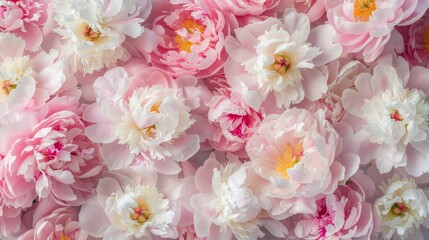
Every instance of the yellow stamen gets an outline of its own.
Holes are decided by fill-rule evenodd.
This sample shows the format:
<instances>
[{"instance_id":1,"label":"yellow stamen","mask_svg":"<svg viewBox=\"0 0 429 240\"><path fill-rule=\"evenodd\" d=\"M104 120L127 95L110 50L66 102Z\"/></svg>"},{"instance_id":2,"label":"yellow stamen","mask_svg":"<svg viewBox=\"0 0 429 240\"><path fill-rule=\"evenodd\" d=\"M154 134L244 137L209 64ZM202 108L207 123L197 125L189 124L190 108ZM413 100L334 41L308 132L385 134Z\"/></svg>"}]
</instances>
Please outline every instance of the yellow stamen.
<instances>
[{"instance_id":1,"label":"yellow stamen","mask_svg":"<svg viewBox=\"0 0 429 240\"><path fill-rule=\"evenodd\" d=\"M287 179L289 179L288 173L287 170L294 167L301 159L302 158L304 152L302 143L298 143L295 147L288 145L286 147L284 154L278 157L277 160L277 168L274 170L277 172L283 177Z\"/></svg>"},{"instance_id":2,"label":"yellow stamen","mask_svg":"<svg viewBox=\"0 0 429 240\"><path fill-rule=\"evenodd\" d=\"M356 21L361 21L365 22L369 20L370 16L372 16L372 12L376 10L377 9L376 4L376 0L355 0L354 5L354 16Z\"/></svg>"},{"instance_id":3,"label":"yellow stamen","mask_svg":"<svg viewBox=\"0 0 429 240\"><path fill-rule=\"evenodd\" d=\"M192 34L196 31L201 32L199 33L204 33L205 29L205 27L201 25L194 20L190 19L187 19L181 23L179 28L175 30L183 29L184 28L187 32L188 34ZM173 39L180 51L185 51L189 53L191 52L191 47L194 43L191 42L187 39L179 35L176 35Z\"/></svg>"},{"instance_id":4,"label":"yellow stamen","mask_svg":"<svg viewBox=\"0 0 429 240\"><path fill-rule=\"evenodd\" d=\"M429 24L427 27L426 25L423 35L423 45L424 51L429 53Z\"/></svg>"},{"instance_id":5,"label":"yellow stamen","mask_svg":"<svg viewBox=\"0 0 429 240\"><path fill-rule=\"evenodd\" d=\"M93 41L91 42L98 40L100 37L100 33L94 30L88 25L84 24L86 25L84 29L84 33L83 34L86 40L89 41Z\"/></svg>"},{"instance_id":6,"label":"yellow stamen","mask_svg":"<svg viewBox=\"0 0 429 240\"><path fill-rule=\"evenodd\" d=\"M4 81L0 81L1 90L2 90L5 95L9 95L12 90L17 88L17 84L12 84L10 80L6 80Z\"/></svg>"},{"instance_id":7,"label":"yellow stamen","mask_svg":"<svg viewBox=\"0 0 429 240\"><path fill-rule=\"evenodd\" d=\"M139 223L139 224L143 224L144 223L148 220L150 216L150 212L149 211L146 207L142 205L143 206L138 206L134 208L133 207L133 211L130 215L130 218L135 221Z\"/></svg>"},{"instance_id":8,"label":"yellow stamen","mask_svg":"<svg viewBox=\"0 0 429 240\"><path fill-rule=\"evenodd\" d=\"M66 233L62 232L60 234L60 239L58 240L70 240L70 237L64 234Z\"/></svg>"}]
</instances>

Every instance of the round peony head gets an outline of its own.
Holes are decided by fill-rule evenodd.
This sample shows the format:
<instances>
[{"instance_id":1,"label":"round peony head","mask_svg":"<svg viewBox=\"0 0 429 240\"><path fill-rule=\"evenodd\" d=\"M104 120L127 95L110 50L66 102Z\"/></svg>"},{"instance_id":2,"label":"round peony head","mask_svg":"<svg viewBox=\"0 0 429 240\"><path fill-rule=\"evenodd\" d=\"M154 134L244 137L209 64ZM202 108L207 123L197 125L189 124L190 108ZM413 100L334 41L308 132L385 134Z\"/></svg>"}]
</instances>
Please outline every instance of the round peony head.
<instances>
[{"instance_id":1,"label":"round peony head","mask_svg":"<svg viewBox=\"0 0 429 240\"><path fill-rule=\"evenodd\" d=\"M30 134L15 141L5 159L5 168L3 188L7 203L14 206L29 207L37 197L41 199L51 195L58 204L68 206L75 206L83 204L86 200L94 194L96 181L102 168L101 162L98 158L98 146L89 140L84 133L85 128L79 116L72 112L62 111L51 115L34 127Z\"/></svg>"},{"instance_id":2,"label":"round peony head","mask_svg":"<svg viewBox=\"0 0 429 240\"><path fill-rule=\"evenodd\" d=\"M415 65L419 65L425 67L429 67L429 15L425 14L417 21L409 27L404 27L400 29L404 38L405 42L405 47L403 55L411 64Z\"/></svg>"},{"instance_id":3,"label":"round peony head","mask_svg":"<svg viewBox=\"0 0 429 240\"><path fill-rule=\"evenodd\" d=\"M48 215L38 220L35 224L34 228L28 231L21 235L18 239L21 240L65 240L78 239L83 240L88 239L88 235L80 229L78 218L78 212L75 208L67 207L62 208L58 208Z\"/></svg>"},{"instance_id":4,"label":"round peony head","mask_svg":"<svg viewBox=\"0 0 429 240\"><path fill-rule=\"evenodd\" d=\"M166 5L166 11L161 13L154 21L152 29L157 34L159 43L157 49L151 54L152 58L153 64L170 72L173 76L194 75L198 77L206 77L214 74L221 69L227 57L224 48L224 39L237 24L235 18L226 13L224 15L221 11L197 5L191 1L175 1L175 4Z\"/></svg>"},{"instance_id":5,"label":"round peony head","mask_svg":"<svg viewBox=\"0 0 429 240\"><path fill-rule=\"evenodd\" d=\"M376 219L379 223L382 236L385 239L390 239L393 237L399 237L400 239L404 239L409 235L416 231L419 231L420 226L425 222L428 216L429 206L429 202L423 190L417 187L416 183L411 179L401 178L397 175L394 175L391 179L381 185L380 188L384 195L374 201L374 211Z\"/></svg>"}]
</instances>

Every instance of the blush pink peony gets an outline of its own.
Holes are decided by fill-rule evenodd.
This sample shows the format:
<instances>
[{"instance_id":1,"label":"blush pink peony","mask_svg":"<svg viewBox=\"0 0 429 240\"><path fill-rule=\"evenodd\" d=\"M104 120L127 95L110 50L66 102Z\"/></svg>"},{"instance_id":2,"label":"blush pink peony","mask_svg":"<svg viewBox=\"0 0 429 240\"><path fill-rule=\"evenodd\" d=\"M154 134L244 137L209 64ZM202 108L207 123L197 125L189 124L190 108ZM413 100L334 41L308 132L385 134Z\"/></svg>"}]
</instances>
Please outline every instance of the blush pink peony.
<instances>
[{"instance_id":1,"label":"blush pink peony","mask_svg":"<svg viewBox=\"0 0 429 240\"><path fill-rule=\"evenodd\" d=\"M355 128L357 142L360 147L359 154L364 164L374 159L377 167L381 173L387 173L393 168L404 167L407 173L413 176L419 176L429 171L427 146L428 142L428 131L429 105L427 101L429 85L426 80L429 76L429 70L419 66L410 68L407 62L401 57L388 56L379 60L372 73L361 73L356 77L355 88L345 90L342 97L344 108L350 115L347 120Z\"/></svg>"},{"instance_id":2,"label":"blush pink peony","mask_svg":"<svg viewBox=\"0 0 429 240\"><path fill-rule=\"evenodd\" d=\"M373 225L373 215L371 209L371 204L367 203L365 193L355 180L351 180L344 185L339 185L337 189L334 193L325 196L316 202L317 206L317 212L311 215L307 214L302 216L300 220L296 219L297 223L293 233L300 239L369 239Z\"/></svg>"},{"instance_id":3,"label":"blush pink peony","mask_svg":"<svg viewBox=\"0 0 429 240\"><path fill-rule=\"evenodd\" d=\"M384 1L368 0L348 0L346 1L338 0L326 1L327 16L329 22L335 30L338 36L337 40L343 47L347 53L355 53L357 57L361 58L367 62L373 62L383 51L385 46L391 37L392 32L396 26L407 26L417 21L426 11L429 7L429 0L423 0Z\"/></svg>"},{"instance_id":4,"label":"blush pink peony","mask_svg":"<svg viewBox=\"0 0 429 240\"><path fill-rule=\"evenodd\" d=\"M193 118L192 110L196 110L203 105L203 99L211 95L206 95L207 91L197 85L197 80L193 77L185 77L174 79L166 72L160 69L151 67L152 68L128 68L128 72L123 68L115 68L107 71L105 75L97 79L94 84L94 90L97 101L88 107L82 117L87 121L94 124L87 127L86 133L91 140L103 144L102 149L105 161L109 169L118 169L131 165L136 157L151 161L156 169L162 173L175 174L181 171L178 162L187 160L199 150L200 137L195 133L188 133L189 128L197 121Z\"/></svg>"},{"instance_id":5,"label":"blush pink peony","mask_svg":"<svg viewBox=\"0 0 429 240\"><path fill-rule=\"evenodd\" d=\"M224 39L233 29L237 27L237 22L233 15L229 13L223 13L204 4L197 5L192 0L177 0L171 2L174 4L163 4L161 9L159 9L160 14L153 22L152 30L157 34L159 44L156 50L151 54L153 65L164 69L172 74L173 76L194 75L198 77L206 77L214 74L220 70L227 59L227 55L224 49Z\"/></svg>"},{"instance_id":6,"label":"blush pink peony","mask_svg":"<svg viewBox=\"0 0 429 240\"><path fill-rule=\"evenodd\" d=\"M77 206L82 204L94 194L98 175L102 168L101 162L98 157L98 146L89 140L84 134L85 127L79 116L72 112L62 111L51 115L37 125L28 133L15 141L4 159L4 181L2 185L5 202L10 205L17 207L30 207L35 199L41 199L51 196L58 204L68 206Z\"/></svg>"},{"instance_id":7,"label":"blush pink peony","mask_svg":"<svg viewBox=\"0 0 429 240\"><path fill-rule=\"evenodd\" d=\"M341 53L341 47L333 42L335 35L334 29L329 25L323 24L311 29L309 19L305 14L301 14L292 9L287 9L282 19L270 18L262 22L257 22L235 30L235 37L229 35L226 41L226 49L230 57L225 67L225 75L233 90L240 93L247 104L254 109L258 111L263 102L271 96L275 96L277 108L288 107L292 104L301 102L305 98L313 101L321 98L327 89L327 78L319 67L338 58Z\"/></svg>"},{"instance_id":8,"label":"blush pink peony","mask_svg":"<svg viewBox=\"0 0 429 240\"><path fill-rule=\"evenodd\" d=\"M0 4L0 32L7 32L12 33L21 38L26 42L26 49L32 51L37 51L43 41L42 26L46 21L48 16L47 9L50 2L46 0L3 0Z\"/></svg>"},{"instance_id":9,"label":"blush pink peony","mask_svg":"<svg viewBox=\"0 0 429 240\"><path fill-rule=\"evenodd\" d=\"M78 220L78 210L74 208L70 207L65 207L61 208L58 208L48 215L38 220L35 224L34 228L27 231L18 238L18 240L69 240L73 239L82 240L88 239L88 234L82 231L81 230Z\"/></svg>"},{"instance_id":10,"label":"blush pink peony","mask_svg":"<svg viewBox=\"0 0 429 240\"><path fill-rule=\"evenodd\" d=\"M341 144L339 134L326 119L322 109L312 113L306 110L293 108L285 111L282 115L269 115L264 119L256 133L251 137L246 146L246 150L256 173L263 179L261 192L264 196L261 200L264 206L275 219L284 219L292 215L300 213L313 214L317 211L316 201L321 195L333 193L339 181L344 181L356 171L360 160L356 155L348 154L341 155Z\"/></svg>"},{"instance_id":11,"label":"blush pink peony","mask_svg":"<svg viewBox=\"0 0 429 240\"><path fill-rule=\"evenodd\" d=\"M425 67L429 67L429 14L425 14L416 22L410 26L404 27L401 29L402 31L405 43L404 56L408 62L414 65L419 65Z\"/></svg>"}]
</instances>

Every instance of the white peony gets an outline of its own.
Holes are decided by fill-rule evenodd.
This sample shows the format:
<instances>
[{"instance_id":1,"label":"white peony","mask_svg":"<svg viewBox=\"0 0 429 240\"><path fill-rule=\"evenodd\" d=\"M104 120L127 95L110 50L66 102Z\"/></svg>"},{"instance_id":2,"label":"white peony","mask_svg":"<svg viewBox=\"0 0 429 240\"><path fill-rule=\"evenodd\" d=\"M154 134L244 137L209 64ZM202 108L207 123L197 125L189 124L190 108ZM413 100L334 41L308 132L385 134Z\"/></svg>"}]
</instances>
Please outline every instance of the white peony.
<instances>
[{"instance_id":1,"label":"white peony","mask_svg":"<svg viewBox=\"0 0 429 240\"><path fill-rule=\"evenodd\" d=\"M155 186L149 186L137 185L132 187L127 185L124 190L114 194L106 200L106 206L105 210L113 226L122 231L126 232L128 238L132 236L136 238L151 236L152 234L159 235L166 234L171 231L169 226L172 222L174 217L174 212L169 209L169 200L164 198L162 193L159 192Z\"/></svg>"},{"instance_id":2,"label":"white peony","mask_svg":"<svg viewBox=\"0 0 429 240\"><path fill-rule=\"evenodd\" d=\"M388 181L388 184L383 184L380 188L384 195L376 200L374 204L374 211L381 225L381 232L384 239L391 239L395 234L403 239L420 227L424 222L428 216L429 208L429 202L423 190L418 187L412 179L401 179L396 175Z\"/></svg>"},{"instance_id":3,"label":"white peony","mask_svg":"<svg viewBox=\"0 0 429 240\"><path fill-rule=\"evenodd\" d=\"M163 144L168 143L184 134L187 129L195 122L190 117L190 108L185 105L185 101L181 94L181 91L175 88L166 88L160 85L136 89L129 98L127 104L125 101L121 102L122 118L117 122L116 133L119 143L128 145L131 152L137 154L140 152L149 152L150 156L155 159L160 159L164 156L169 156L169 146Z\"/></svg>"},{"instance_id":4,"label":"white peony","mask_svg":"<svg viewBox=\"0 0 429 240\"><path fill-rule=\"evenodd\" d=\"M55 31L68 41L64 50L69 64L73 71L81 70L85 73L92 73L105 67L112 67L119 60L127 61L131 56L122 45L127 36L134 38L138 37L143 33L144 27L140 24L145 20L151 9L151 1L143 0L113 1L111 0L58 0L55 6L55 19L59 26Z\"/></svg>"}]
</instances>

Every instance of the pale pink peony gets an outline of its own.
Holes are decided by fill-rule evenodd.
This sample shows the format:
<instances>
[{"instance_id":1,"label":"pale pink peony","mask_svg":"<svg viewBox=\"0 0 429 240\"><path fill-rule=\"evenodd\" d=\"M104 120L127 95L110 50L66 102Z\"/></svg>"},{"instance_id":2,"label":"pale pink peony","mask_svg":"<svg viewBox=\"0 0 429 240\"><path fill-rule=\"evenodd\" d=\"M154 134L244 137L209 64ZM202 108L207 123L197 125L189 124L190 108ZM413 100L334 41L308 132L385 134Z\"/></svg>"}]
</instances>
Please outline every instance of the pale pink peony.
<instances>
[{"instance_id":1,"label":"pale pink peony","mask_svg":"<svg viewBox=\"0 0 429 240\"><path fill-rule=\"evenodd\" d=\"M403 35L405 43L405 47L404 56L410 64L423 66L429 68L429 14L427 13L416 22L410 26L402 28Z\"/></svg>"},{"instance_id":2,"label":"pale pink peony","mask_svg":"<svg viewBox=\"0 0 429 240\"><path fill-rule=\"evenodd\" d=\"M333 193L339 181L345 181L357 170L359 163L359 157L347 151L342 152L342 147L340 136L326 119L322 109L312 113L306 110L293 108L285 111L282 115L270 115L265 118L256 133L251 137L246 146L246 150L249 156L255 171L263 180L261 193L265 197L261 198L263 205L275 219L284 219L292 215L300 213L313 214L317 211L316 201L321 195ZM348 132L346 128L342 127L340 132Z\"/></svg>"},{"instance_id":3,"label":"pale pink peony","mask_svg":"<svg viewBox=\"0 0 429 240\"><path fill-rule=\"evenodd\" d=\"M386 44L391 37L392 32L396 26L407 26L417 21L426 11L429 7L429 0L423 0L384 1L374 0L348 0L346 1L338 0L326 1L326 5L328 21L333 27L337 33L338 37L337 39L347 53L355 53L357 57L362 58L367 62L372 62L382 53Z\"/></svg>"},{"instance_id":4,"label":"pale pink peony","mask_svg":"<svg viewBox=\"0 0 429 240\"><path fill-rule=\"evenodd\" d=\"M407 62L401 57L393 57L389 55L381 59L376 63L372 73L362 73L357 76L355 83L355 88L345 90L342 97L343 105L346 111L351 114L345 120L353 126L356 132L356 142L359 147L359 154L364 165L374 159L377 167L381 173L386 173L395 168L404 167L407 173L417 177L429 171L427 145L429 140L427 136L429 128L428 124L429 114L428 94L429 84L426 80L429 76L429 70L419 66L410 68Z\"/></svg>"},{"instance_id":5,"label":"pale pink peony","mask_svg":"<svg viewBox=\"0 0 429 240\"><path fill-rule=\"evenodd\" d=\"M34 229L29 230L20 236L17 240L67 240L72 239L83 240L88 239L88 235L85 232L81 231L78 220L78 213L77 209L70 207L65 207L61 208L58 208L48 215L42 218L35 223Z\"/></svg>"},{"instance_id":6,"label":"pale pink peony","mask_svg":"<svg viewBox=\"0 0 429 240\"><path fill-rule=\"evenodd\" d=\"M251 0L247 1L233 0L232 1L224 0L215 1L211 0L205 0L209 6L224 12L232 13L236 16L254 15L255 16L266 15L267 12L271 12L272 10L276 11L280 3L280 0Z\"/></svg>"},{"instance_id":7,"label":"pale pink peony","mask_svg":"<svg viewBox=\"0 0 429 240\"><path fill-rule=\"evenodd\" d=\"M233 15L229 13L223 13L204 4L197 5L192 0L177 0L171 2L174 4L164 4L158 10L160 14L154 19L152 30L157 34L159 43L157 49L151 54L152 58L152 64L166 70L176 77L186 75L194 75L198 77L206 77L214 74L220 70L227 59L227 55L224 49L224 39L233 29L237 27L237 22Z\"/></svg>"},{"instance_id":8,"label":"pale pink peony","mask_svg":"<svg viewBox=\"0 0 429 240\"><path fill-rule=\"evenodd\" d=\"M5 125L13 121L15 114L25 111L37 110L39 108L59 92L65 80L65 76L63 72L63 64L58 58L58 51L52 50L48 53L42 51L35 53L28 53L25 49L26 43L21 39L11 34L0 33L0 126Z\"/></svg>"},{"instance_id":9,"label":"pale pink peony","mask_svg":"<svg viewBox=\"0 0 429 240\"><path fill-rule=\"evenodd\" d=\"M261 204L257 197L255 188L257 187L255 183L258 178L251 170L249 165L230 162L224 165L217 161L214 154L211 154L202 167L198 168L195 175L195 182L197 193L191 197L191 204L193 208L194 216L194 223L195 231L197 236L209 239L222 239L227 240L235 238L241 240L255 240L266 235L260 230L264 225L270 232L278 237L283 237L286 230L282 224L266 217L266 213L261 208Z\"/></svg>"},{"instance_id":10,"label":"pale pink peony","mask_svg":"<svg viewBox=\"0 0 429 240\"><path fill-rule=\"evenodd\" d=\"M210 96L205 89L197 86L197 80L193 77L182 77L174 80L167 72L160 69L151 67L150 68L134 66L126 69L118 67L107 71L105 75L97 79L94 84L94 91L97 102L89 106L84 113L83 118L90 123L96 123L86 128L86 133L91 140L103 144L102 151L107 166L110 170L123 168L132 164L136 157L140 159L136 161L150 160L158 171L168 174L177 174L181 169L177 162L186 161L198 151L200 139L196 132L188 133L189 128L195 123L194 115L191 111L196 110L203 105L203 100Z\"/></svg>"},{"instance_id":11,"label":"pale pink peony","mask_svg":"<svg viewBox=\"0 0 429 240\"><path fill-rule=\"evenodd\" d=\"M293 233L300 239L369 239L373 227L371 205L367 202L365 193L356 180L359 179L352 179L344 185L339 185L336 191L332 194L327 195L317 201L317 212L314 214L307 214L300 216L300 219L295 219L297 223Z\"/></svg>"},{"instance_id":12,"label":"pale pink peony","mask_svg":"<svg viewBox=\"0 0 429 240\"><path fill-rule=\"evenodd\" d=\"M45 0L3 0L0 4L0 32L7 32L12 33L26 41L26 49L32 51L38 50L43 40L42 27L47 19L47 10L49 1Z\"/></svg>"},{"instance_id":13,"label":"pale pink peony","mask_svg":"<svg viewBox=\"0 0 429 240\"><path fill-rule=\"evenodd\" d=\"M169 176L157 174L155 170L147 166L139 165L121 169L123 170L105 172L97 187L97 195L92 198L83 205L79 214L79 221L82 229L93 237L108 239L121 239L125 240L130 239L155 239L164 238L177 239L178 235L176 226L180 218L180 197L183 190L183 181L175 176Z\"/></svg>"},{"instance_id":14,"label":"pale pink peony","mask_svg":"<svg viewBox=\"0 0 429 240\"><path fill-rule=\"evenodd\" d=\"M66 111L60 111L49 116L34 127L28 132L15 141L4 159L4 181L2 185L5 202L10 205L17 207L29 207L37 197L41 199L51 196L58 204L68 206L77 206L82 204L94 194L97 179L102 167L101 163L98 157L98 146L90 141L84 134L85 127L79 116L72 112Z\"/></svg>"},{"instance_id":15,"label":"pale pink peony","mask_svg":"<svg viewBox=\"0 0 429 240\"><path fill-rule=\"evenodd\" d=\"M314 22L320 19L324 16L326 12L325 5L326 0L294 0L292 1L284 1L284 4L289 8L294 8L298 11L296 12L304 13L308 16L311 22Z\"/></svg>"},{"instance_id":16,"label":"pale pink peony","mask_svg":"<svg viewBox=\"0 0 429 240\"><path fill-rule=\"evenodd\" d=\"M3 173L0 173L0 239L11 237L19 233L21 222L22 213L22 209L20 208L16 208L12 206L6 206L3 197ZM4 173L3 163L4 162L0 162L0 171Z\"/></svg>"},{"instance_id":17,"label":"pale pink peony","mask_svg":"<svg viewBox=\"0 0 429 240\"><path fill-rule=\"evenodd\" d=\"M243 149L248 139L253 135L263 118L261 113L257 112L247 105L238 94L232 92L226 91L226 93L221 95L214 95L210 101L207 104L210 108L208 112L208 119L212 126L216 127L214 138L209 143L217 150L228 152L236 152Z\"/></svg>"},{"instance_id":18,"label":"pale pink peony","mask_svg":"<svg viewBox=\"0 0 429 240\"><path fill-rule=\"evenodd\" d=\"M235 38L229 35L226 41L226 49L230 57L225 66L225 75L233 90L241 94L244 101L257 112L266 99L275 98L278 108L284 107L288 108L292 104L301 102L305 98L313 101L321 98L327 89L327 79L320 67L338 58L341 53L341 47L333 42L335 35L334 29L329 24L323 24L311 29L308 17L304 14L297 13L294 9L287 9L282 19L270 18L262 22L257 22L235 30Z\"/></svg>"}]
</instances>

